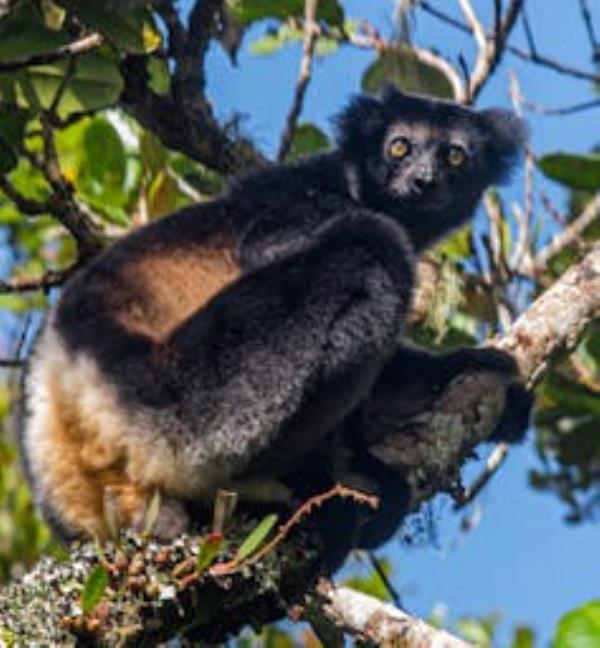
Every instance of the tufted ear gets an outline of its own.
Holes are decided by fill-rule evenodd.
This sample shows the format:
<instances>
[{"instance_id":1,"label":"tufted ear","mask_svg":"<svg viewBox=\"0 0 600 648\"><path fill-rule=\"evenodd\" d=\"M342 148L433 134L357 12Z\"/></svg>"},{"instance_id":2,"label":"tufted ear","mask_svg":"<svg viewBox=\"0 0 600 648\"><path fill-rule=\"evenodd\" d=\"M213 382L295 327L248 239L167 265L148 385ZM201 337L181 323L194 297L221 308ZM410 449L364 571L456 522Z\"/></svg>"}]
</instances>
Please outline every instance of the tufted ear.
<instances>
[{"instance_id":1,"label":"tufted ear","mask_svg":"<svg viewBox=\"0 0 600 648\"><path fill-rule=\"evenodd\" d=\"M397 102L402 99L406 96L401 89L397 86L388 82L384 84L381 93L382 104L392 104Z\"/></svg>"},{"instance_id":2,"label":"tufted ear","mask_svg":"<svg viewBox=\"0 0 600 648\"><path fill-rule=\"evenodd\" d=\"M528 137L528 128L526 122L520 118L513 112L501 109L490 109L478 113L480 121L480 129L483 136L486 152L486 160L491 177L490 182L499 183L506 180L518 158L524 150Z\"/></svg>"},{"instance_id":3,"label":"tufted ear","mask_svg":"<svg viewBox=\"0 0 600 648\"><path fill-rule=\"evenodd\" d=\"M382 103L377 98L362 95L354 98L350 103L334 120L337 143L344 156L353 159L357 159L364 156L378 140L382 137L385 130L385 117Z\"/></svg>"}]
</instances>

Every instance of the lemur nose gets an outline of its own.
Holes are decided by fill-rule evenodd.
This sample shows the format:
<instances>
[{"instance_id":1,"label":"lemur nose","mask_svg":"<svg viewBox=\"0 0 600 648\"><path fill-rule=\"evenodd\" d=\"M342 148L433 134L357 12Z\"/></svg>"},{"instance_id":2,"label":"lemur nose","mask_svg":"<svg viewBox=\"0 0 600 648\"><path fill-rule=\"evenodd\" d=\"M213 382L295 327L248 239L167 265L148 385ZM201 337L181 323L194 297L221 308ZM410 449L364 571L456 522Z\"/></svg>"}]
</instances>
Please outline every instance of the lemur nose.
<instances>
[{"instance_id":1,"label":"lemur nose","mask_svg":"<svg viewBox=\"0 0 600 648\"><path fill-rule=\"evenodd\" d=\"M435 183L433 176L429 174L423 174L414 178L413 183L414 188L420 192L428 188L432 187Z\"/></svg>"}]
</instances>

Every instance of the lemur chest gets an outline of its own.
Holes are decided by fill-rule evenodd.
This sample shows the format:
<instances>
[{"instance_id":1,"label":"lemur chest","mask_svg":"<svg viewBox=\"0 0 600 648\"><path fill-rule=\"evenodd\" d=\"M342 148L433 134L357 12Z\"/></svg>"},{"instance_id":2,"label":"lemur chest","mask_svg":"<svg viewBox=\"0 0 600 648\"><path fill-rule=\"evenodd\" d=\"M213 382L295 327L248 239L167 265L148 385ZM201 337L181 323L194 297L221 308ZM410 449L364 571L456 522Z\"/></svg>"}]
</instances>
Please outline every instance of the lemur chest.
<instances>
[{"instance_id":1,"label":"lemur chest","mask_svg":"<svg viewBox=\"0 0 600 648\"><path fill-rule=\"evenodd\" d=\"M203 244L181 246L177 250L169 249L149 252L126 262L119 269L115 296L111 300L116 307L114 318L129 332L143 335L157 342L163 342L179 326L205 306L207 302L240 276L241 269L235 258L233 245L225 240Z\"/></svg>"}]
</instances>

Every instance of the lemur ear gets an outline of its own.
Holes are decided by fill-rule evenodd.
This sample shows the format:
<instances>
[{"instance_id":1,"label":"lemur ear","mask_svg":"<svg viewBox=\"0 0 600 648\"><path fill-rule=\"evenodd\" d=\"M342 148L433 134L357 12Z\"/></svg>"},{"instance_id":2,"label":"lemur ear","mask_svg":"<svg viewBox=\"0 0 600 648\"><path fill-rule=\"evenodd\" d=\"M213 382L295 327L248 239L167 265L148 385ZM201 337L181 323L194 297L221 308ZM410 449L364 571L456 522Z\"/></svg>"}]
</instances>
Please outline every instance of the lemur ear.
<instances>
[{"instance_id":1,"label":"lemur ear","mask_svg":"<svg viewBox=\"0 0 600 648\"><path fill-rule=\"evenodd\" d=\"M365 155L385 132L385 116L382 102L374 97L361 95L354 98L347 107L334 120L337 144L344 155L350 158L357 158Z\"/></svg>"},{"instance_id":2,"label":"lemur ear","mask_svg":"<svg viewBox=\"0 0 600 648\"><path fill-rule=\"evenodd\" d=\"M384 85L381 91L381 99L383 104L395 103L399 100L405 97L405 95L399 87L388 82L384 84Z\"/></svg>"},{"instance_id":3,"label":"lemur ear","mask_svg":"<svg viewBox=\"0 0 600 648\"><path fill-rule=\"evenodd\" d=\"M529 134L526 122L511 111L500 109L490 109L479 112L480 124L480 129L483 137L486 150L486 159L491 177L491 182L498 183L507 179L518 158L524 150Z\"/></svg>"}]
</instances>

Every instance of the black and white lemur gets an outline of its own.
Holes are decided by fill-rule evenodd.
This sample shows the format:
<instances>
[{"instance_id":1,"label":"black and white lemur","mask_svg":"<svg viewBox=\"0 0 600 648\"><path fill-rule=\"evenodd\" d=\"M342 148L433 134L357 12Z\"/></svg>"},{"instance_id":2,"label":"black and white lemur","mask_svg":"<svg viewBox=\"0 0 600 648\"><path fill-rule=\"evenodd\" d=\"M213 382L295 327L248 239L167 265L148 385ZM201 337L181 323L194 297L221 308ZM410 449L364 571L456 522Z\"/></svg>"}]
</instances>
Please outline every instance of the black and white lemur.
<instances>
[{"instance_id":1,"label":"black and white lemur","mask_svg":"<svg viewBox=\"0 0 600 648\"><path fill-rule=\"evenodd\" d=\"M22 446L26 470L43 513L61 537L107 536L107 493L124 525L141 525L150 496L158 489L163 504L154 528L158 535L173 535L189 527L189 505L210 505L219 487L237 490L241 501L280 506L356 474L385 504L355 535L358 546L373 546L390 537L402 516L403 478L373 456L360 437L360 410L375 394L399 386L410 376L421 376L434 390L462 371L477 369L513 374L516 368L511 358L493 350L467 349L436 355L406 345L401 336L414 290L415 256L472 217L484 189L505 179L523 148L526 127L513 113L497 109L480 111L387 88L381 97L359 96L337 117L338 149L297 162L265 167L234 181L226 193L211 202L192 206L130 233L67 282L32 351L25 383ZM495 434L513 441L523 436L527 415L513 418L520 423Z\"/></svg>"}]
</instances>

